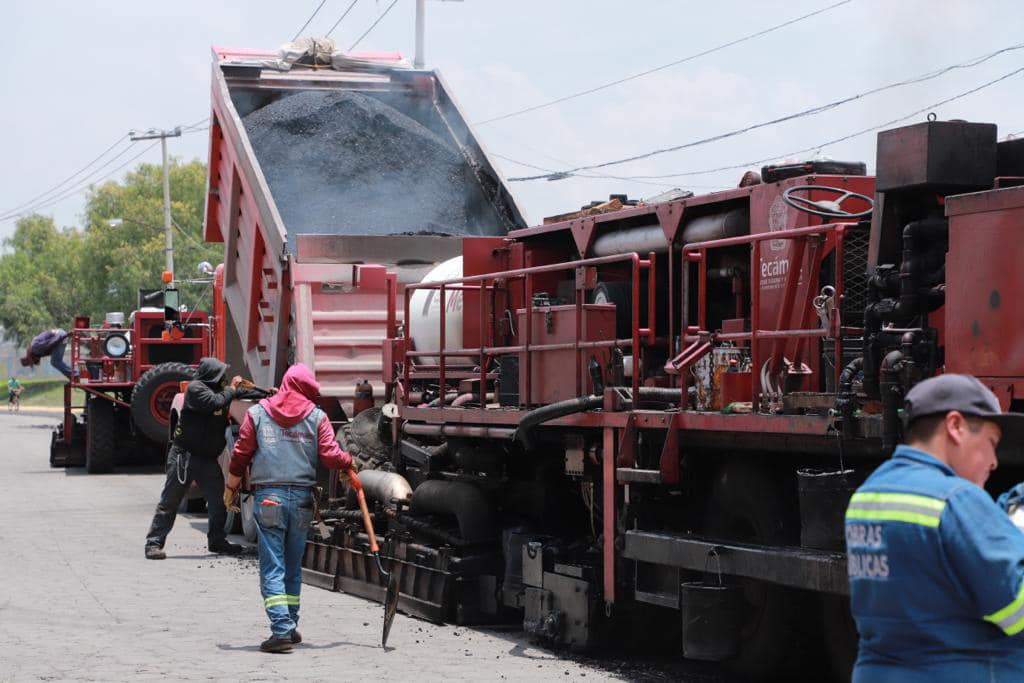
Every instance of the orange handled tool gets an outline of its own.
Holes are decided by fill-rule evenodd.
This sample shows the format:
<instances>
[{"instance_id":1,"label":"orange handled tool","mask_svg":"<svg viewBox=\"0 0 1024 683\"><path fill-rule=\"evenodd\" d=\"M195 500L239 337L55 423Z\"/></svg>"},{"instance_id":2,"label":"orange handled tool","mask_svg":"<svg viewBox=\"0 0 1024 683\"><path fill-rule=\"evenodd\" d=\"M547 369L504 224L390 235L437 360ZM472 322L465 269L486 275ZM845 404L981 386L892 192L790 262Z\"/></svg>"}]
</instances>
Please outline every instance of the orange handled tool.
<instances>
[{"instance_id":1,"label":"orange handled tool","mask_svg":"<svg viewBox=\"0 0 1024 683\"><path fill-rule=\"evenodd\" d=\"M384 603L385 609L382 637L382 647L386 648L386 643L394 617L397 611L399 593L397 579L394 575L384 570L379 553L379 548L362 486L357 476L353 473L345 478L355 491L364 522L365 529L370 542L370 550L374 557L378 570L387 581L387 589Z\"/></svg>"}]
</instances>

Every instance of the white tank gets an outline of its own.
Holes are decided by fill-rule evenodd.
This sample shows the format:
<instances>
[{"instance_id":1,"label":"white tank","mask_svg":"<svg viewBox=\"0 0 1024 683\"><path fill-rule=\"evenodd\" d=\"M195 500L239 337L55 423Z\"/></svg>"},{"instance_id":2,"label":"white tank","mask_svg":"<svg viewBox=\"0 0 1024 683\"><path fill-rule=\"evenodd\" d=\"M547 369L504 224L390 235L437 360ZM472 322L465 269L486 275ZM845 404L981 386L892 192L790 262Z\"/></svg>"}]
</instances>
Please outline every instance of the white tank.
<instances>
[{"instance_id":1,"label":"white tank","mask_svg":"<svg viewBox=\"0 0 1024 683\"><path fill-rule=\"evenodd\" d=\"M439 289L417 289L411 297L407 330L416 351L437 351L440 347L440 328L441 294ZM463 290L445 291L446 314L445 321L446 349L463 348ZM461 278L463 274L462 256L458 256L445 261L434 268L420 282L434 282ZM422 364L439 364L439 357L419 357L418 362ZM449 357L447 363L460 363L469 359Z\"/></svg>"}]
</instances>

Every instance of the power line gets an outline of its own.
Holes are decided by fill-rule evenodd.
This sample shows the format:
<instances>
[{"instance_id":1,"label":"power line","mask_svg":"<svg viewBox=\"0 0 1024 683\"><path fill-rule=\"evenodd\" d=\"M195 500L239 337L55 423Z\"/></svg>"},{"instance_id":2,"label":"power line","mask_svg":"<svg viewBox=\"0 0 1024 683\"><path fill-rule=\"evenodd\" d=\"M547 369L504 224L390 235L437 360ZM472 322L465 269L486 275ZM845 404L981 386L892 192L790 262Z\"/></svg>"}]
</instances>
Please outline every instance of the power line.
<instances>
[{"instance_id":1,"label":"power line","mask_svg":"<svg viewBox=\"0 0 1024 683\"><path fill-rule=\"evenodd\" d=\"M355 49L358 45L378 24L391 10L396 5L398 0L393 0L392 2L385 10L355 42L349 49L350 52Z\"/></svg>"},{"instance_id":2,"label":"power line","mask_svg":"<svg viewBox=\"0 0 1024 683\"><path fill-rule=\"evenodd\" d=\"M574 93L546 102L473 123L479 126L484 125L552 106L563 102L607 89L617 85L661 71L773 32L831 10L835 9L853 0L842 0L842 1L790 20L691 55L657 67L612 81L592 88Z\"/></svg>"},{"instance_id":3,"label":"power line","mask_svg":"<svg viewBox=\"0 0 1024 683\"><path fill-rule=\"evenodd\" d=\"M302 26L296 33L292 40L292 42L298 39L299 35L306 29L315 17L319 12L326 2L326 0L321 0L321 2L310 16Z\"/></svg>"},{"instance_id":4,"label":"power line","mask_svg":"<svg viewBox=\"0 0 1024 683\"><path fill-rule=\"evenodd\" d=\"M53 203L51 200L59 200L76 193L68 190L57 191L62 187L85 171L127 138L131 135L127 134L119 139L94 159L73 174L56 185L15 207L0 213L0 221L4 221L14 216L29 212ZM86 178L79 182L77 188L81 189L86 185L85 180L94 176L119 158L125 155L133 148L131 144L90 173ZM208 130L209 126L199 128L197 127L209 121L209 117L205 117L182 128L185 134L194 133Z\"/></svg>"},{"instance_id":5,"label":"power line","mask_svg":"<svg viewBox=\"0 0 1024 683\"><path fill-rule=\"evenodd\" d=\"M16 214L7 214L0 217L0 222L5 222L24 214L37 211L57 203L86 189L92 183L85 181L76 186L47 201L36 204L23 211ZM140 152L110 172L100 180L105 180L130 164L158 145L159 140L146 147ZM128 147L125 152L132 148Z\"/></svg>"},{"instance_id":6,"label":"power line","mask_svg":"<svg viewBox=\"0 0 1024 683\"><path fill-rule=\"evenodd\" d=\"M633 177L602 174L584 174L582 173L572 176L585 179L608 180L616 180L657 187L666 189L670 189L667 183L650 182L650 181ZM552 169L539 166L518 160L499 153L492 153L493 156L518 165L537 170L555 173ZM721 185L711 186L704 186L688 185L688 187L695 189L721 189Z\"/></svg>"},{"instance_id":7,"label":"power line","mask_svg":"<svg viewBox=\"0 0 1024 683\"><path fill-rule=\"evenodd\" d=\"M19 205L1 213L0 216L5 217L16 212L59 189L75 178L80 175L110 152L121 143L128 138L127 134L120 137L100 154L84 166L71 175L50 188L33 197ZM131 147L129 146L125 151Z\"/></svg>"},{"instance_id":8,"label":"power line","mask_svg":"<svg viewBox=\"0 0 1024 683\"><path fill-rule=\"evenodd\" d=\"M697 140L644 153L596 164L586 165L564 170L551 174L510 178L509 182L517 182L542 179L559 180L583 170L592 170L640 160L667 153L695 147L730 138L762 128L822 113L868 96L892 89L931 80L957 69L974 67L1006 52L1024 49L1024 43L999 49L994 52L918 76L885 85L794 113Z\"/></svg>"},{"instance_id":9,"label":"power line","mask_svg":"<svg viewBox=\"0 0 1024 683\"><path fill-rule=\"evenodd\" d=\"M341 23L358 2L360 0L353 0L332 27L328 31L325 35L326 37L330 37L334 31Z\"/></svg>"},{"instance_id":10,"label":"power line","mask_svg":"<svg viewBox=\"0 0 1024 683\"><path fill-rule=\"evenodd\" d=\"M628 179L654 179L673 178L709 174L723 171L745 169L782 158L790 157L805 153L817 151L825 147L838 143L903 122L914 117L973 94L1023 72L1024 66L981 85L938 102L930 104L900 117L806 148L744 163L704 170L658 175L627 176Z\"/></svg>"}]
</instances>

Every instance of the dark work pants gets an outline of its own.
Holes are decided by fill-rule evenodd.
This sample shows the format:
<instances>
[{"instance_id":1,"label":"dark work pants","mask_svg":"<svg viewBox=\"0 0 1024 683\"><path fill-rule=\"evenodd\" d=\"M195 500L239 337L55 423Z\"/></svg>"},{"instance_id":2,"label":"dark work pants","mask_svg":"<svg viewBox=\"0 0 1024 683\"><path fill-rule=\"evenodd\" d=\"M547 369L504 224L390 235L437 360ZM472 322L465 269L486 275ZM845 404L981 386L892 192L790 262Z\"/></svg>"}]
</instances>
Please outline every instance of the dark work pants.
<instances>
[{"instance_id":1,"label":"dark work pants","mask_svg":"<svg viewBox=\"0 0 1024 683\"><path fill-rule=\"evenodd\" d=\"M187 451L173 444L168 452L165 483L146 541L146 546L155 545L162 548L173 526L180 503L187 493L191 482L195 481L206 499L208 511L208 542L211 546L225 540L226 509L223 502L224 480L220 465L216 459L195 457L190 457Z\"/></svg>"}]
</instances>

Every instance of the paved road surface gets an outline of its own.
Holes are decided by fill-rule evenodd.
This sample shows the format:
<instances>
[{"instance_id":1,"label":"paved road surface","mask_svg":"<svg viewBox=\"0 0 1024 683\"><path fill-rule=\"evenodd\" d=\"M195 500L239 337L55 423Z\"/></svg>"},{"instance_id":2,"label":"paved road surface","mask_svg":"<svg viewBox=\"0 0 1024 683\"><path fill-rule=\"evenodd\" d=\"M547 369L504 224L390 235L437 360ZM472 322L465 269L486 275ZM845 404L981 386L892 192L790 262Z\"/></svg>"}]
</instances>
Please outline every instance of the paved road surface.
<instances>
[{"instance_id":1,"label":"paved road surface","mask_svg":"<svg viewBox=\"0 0 1024 683\"><path fill-rule=\"evenodd\" d=\"M0 480L3 484L0 529L0 681L45 680L377 680L386 677L392 680L679 680L679 672L598 660L572 661L531 645L518 633L439 626L397 615L386 652L379 647L382 606L351 596L304 586L301 630L306 641L288 656L259 653L258 644L269 632L258 588L255 557L221 558L206 553L206 516L180 515L167 544L168 560L157 562L143 559L144 538L164 476L156 468L132 469L108 476L89 476L82 469L56 470L48 466L49 430L55 421L52 416L0 414ZM703 673L686 677L692 680L713 680Z\"/></svg>"}]
</instances>

